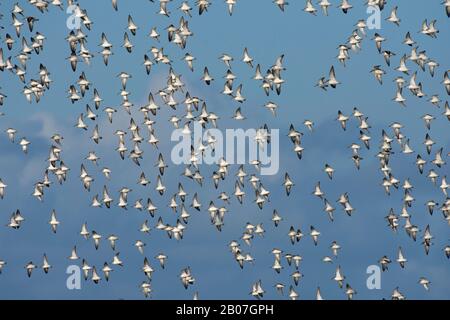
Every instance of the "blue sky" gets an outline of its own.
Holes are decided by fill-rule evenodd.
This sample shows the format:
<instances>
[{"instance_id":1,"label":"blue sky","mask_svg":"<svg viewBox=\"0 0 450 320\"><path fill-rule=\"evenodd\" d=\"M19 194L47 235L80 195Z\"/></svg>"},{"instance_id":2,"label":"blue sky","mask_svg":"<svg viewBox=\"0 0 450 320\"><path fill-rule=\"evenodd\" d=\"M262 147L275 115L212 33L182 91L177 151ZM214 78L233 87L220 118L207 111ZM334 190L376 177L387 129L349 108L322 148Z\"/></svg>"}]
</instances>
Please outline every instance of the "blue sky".
<instances>
[{"instance_id":1,"label":"blue sky","mask_svg":"<svg viewBox=\"0 0 450 320\"><path fill-rule=\"evenodd\" d=\"M27 66L28 77L37 77L40 63L46 65L54 82L39 104L28 104L21 92L23 84L10 72L0 73L0 90L8 96L0 110L7 115L0 117L0 132L13 127L31 142L29 154L25 156L18 145L9 143L6 133L0 135L0 176L8 185L5 199L0 201L0 219L5 226L12 212L19 208L26 219L18 231L3 226L0 232L0 258L8 263L0 277L0 299L142 299L138 285L146 278L140 270L144 257L132 246L138 238L146 243L145 253L154 268L152 297L156 299L190 299L197 290L201 299L249 299L252 284L261 278L267 298L280 299L272 285L280 281L289 286L292 269L283 262L285 268L279 276L270 268L273 262L272 248L277 247L287 252L304 256L300 271L304 275L297 289L302 299L313 299L318 285L325 299L346 299L345 294L332 279L337 265L341 265L347 280L356 291L358 300L388 298L397 285L408 299L446 299L450 298L449 263L442 250L449 242L449 227L438 210L430 217L424 203L432 198L440 204L444 199L441 192L423 175L419 175L414 163L417 152L430 161L422 143L427 131L420 117L427 112L435 116L430 133L436 144L433 150L443 147L445 156L449 151L448 120L427 99L434 94L447 98L442 82L444 70L448 70L450 23L440 2L417 1L399 2L400 28L384 20L396 2L391 0L382 14L382 29L376 31L388 39L382 46L397 54L388 69L371 40L374 32L369 30L359 53L353 53L345 68L336 60L338 45L345 43L358 20L367 18L365 7L359 3L346 15L336 8L330 8L329 17L303 13L303 1L292 1L283 14L271 1L238 1L231 18L223 1L214 1L207 13L199 17L196 11L188 24L193 33L184 52L169 42L164 29L170 24L178 25L180 0L169 3L171 17L157 16L158 6L147 1L119 1L119 12L113 11L109 0L79 1L94 23L86 46L96 55L90 67L80 62L74 74L66 58L69 54L65 12L53 7L44 16L24 1L19 1L27 14L39 18L35 28L47 37L42 54L32 56ZM234 198L229 206L223 231L219 233L210 223L207 211L189 211L191 215L183 240L178 242L153 228L156 222L148 214L131 209L125 211L115 206L109 210L89 207L92 196L101 191L105 182L116 200L121 186L131 187L129 203L149 196L160 209L156 212L168 223L175 223L176 217L167 206L180 180L191 197L197 191L204 207L218 196L209 179L203 188L180 176L184 168L170 164L169 152L173 146L169 139L172 128L167 120L174 112L163 106L155 119L160 151L165 155L169 168L163 177L168 192L161 198L154 189L157 173L154 167L159 153L146 144L141 169L128 160L121 161L115 151L116 144L115 129L128 129L129 117L120 106L120 80L115 76L123 71L132 75L127 87L134 105L133 118L143 121L137 109L145 103L149 92L155 93L164 87L169 67L155 64L149 77L142 66L143 56L152 46L163 47L191 94L206 99L208 110L220 115L219 128L259 127L265 123L280 130L280 170L278 175L263 177L264 186L271 191L270 200L261 212L254 203L250 184L245 186L248 196L242 206ZM423 231L428 223L435 238L429 255L425 256L421 241L413 242L400 227L397 235L391 231L384 218L392 207L399 215L402 205L402 190L395 191L387 198L381 185L382 176L375 156L382 133L394 120L405 125L401 132L409 138L414 155L403 155L397 143L390 164L395 176L402 181L408 177L414 186L412 193L416 200L410 211L414 223ZM92 240L86 241L78 234L83 222L106 238L111 233L119 235L118 250L126 267L114 269L110 281L97 284L82 281L82 290L67 290L65 271L70 262L67 258L73 246L77 245L79 255L98 268L106 261L110 262L113 254L105 238L96 252ZM410 48L400 43L408 30L427 55L440 63L436 76L418 70L418 78L428 96L420 100L405 92L407 107L403 108L391 100L395 94L394 78L400 74L392 69ZM67 91L83 70L104 99L103 106L113 106L119 110L110 126L103 111L97 111L103 140L98 147L89 138L94 126L88 119L89 131L82 132L74 127L78 115L85 111L86 102L92 106L92 88L83 100L73 105L67 98ZM42 204L32 197L33 184L42 178L51 144L49 139L56 131L64 136L62 158L70 169L68 181L61 186L56 183L47 190ZM251 78L255 72L240 61L245 46L264 71L284 53L284 83L281 95L267 98ZM352 117L344 133L335 119L338 109L349 115L355 106L369 117L372 148L360 151L363 159L359 172L355 169L348 146L359 138L358 122ZM235 60L232 66L247 100L241 107L247 121L239 124L230 119L238 104L220 94L226 68L218 58L223 53L231 54ZM382 290L367 290L365 269L386 254L394 261L400 245L409 259L404 271L394 262L382 276ZM244 251L251 253L256 262L240 270L228 248L230 240L239 240ZM331 65L335 65L337 77L343 84L336 89L326 92L314 87L315 81L328 72ZM331 224L323 210L323 202L311 195L317 180L336 209L336 220ZM249 248L240 238L247 222L264 224L266 231L264 238L256 237ZM298 161L287 135L290 123L303 132L304 158ZM137 37L129 37L136 47L130 55L121 46L129 13L139 28ZM46 275L38 269L29 280L23 266L30 260L40 265L44 251L54 268ZM103 66L98 45L103 31L114 46L108 67ZM438 19L439 38L433 39L418 33L423 19ZM0 7L3 14L1 34L12 33L9 10L16 1L4 1ZM350 218L334 203L343 192L348 192L355 214ZM82 162L95 179L91 193L84 190L78 174ZM178 274L189 265L197 282L187 290L182 287ZM336 239L343 248L333 264L325 264L320 260L331 253L329 246ZM302 230L306 237L293 247L286 234L291 225ZM374 65L381 65L387 72L381 87L369 72ZM289 198L281 186L286 170L296 184ZM48 222L54 208L61 223L56 236L51 232ZM220 184L219 191L233 192L235 167L228 178ZM316 248L307 234L312 224L323 233ZM181 59L187 51L197 58L192 74ZM216 80L208 88L200 79L205 65ZM101 158L98 168L83 159L94 149ZM154 258L161 251L168 256L167 269L161 270ZM275 118L263 106L269 99L280 105ZM142 169L153 183L145 188L136 184ZM284 219L277 229L270 220L273 209L277 209ZM142 235L138 229L146 218L153 229L149 236ZM162 36L160 44L146 36L155 25ZM326 162L337 170L331 182L323 171ZM104 165L111 168L113 179L107 183L100 172ZM428 293L417 282L423 275L433 283ZM302 124L306 118L315 121L315 132L308 132ZM209 178L217 167L202 166L202 174ZM435 170L442 176L449 173L447 165ZM5 56L18 54L18 44L10 54L2 43ZM176 114L185 114L181 104Z\"/></svg>"}]
</instances>

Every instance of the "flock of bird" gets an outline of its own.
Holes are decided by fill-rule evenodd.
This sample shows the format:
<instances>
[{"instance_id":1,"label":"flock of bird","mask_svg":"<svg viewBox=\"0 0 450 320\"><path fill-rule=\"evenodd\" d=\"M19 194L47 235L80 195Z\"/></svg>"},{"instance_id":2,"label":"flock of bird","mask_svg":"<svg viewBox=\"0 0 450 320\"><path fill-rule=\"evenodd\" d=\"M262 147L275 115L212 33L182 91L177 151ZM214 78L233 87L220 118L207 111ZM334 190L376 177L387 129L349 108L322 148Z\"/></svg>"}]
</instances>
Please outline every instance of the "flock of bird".
<instances>
[{"instance_id":1,"label":"flock of bird","mask_svg":"<svg viewBox=\"0 0 450 320\"><path fill-rule=\"evenodd\" d=\"M52 66L40 64L39 70L29 70L27 61L39 59L40 52L45 53L46 36L38 31L40 21L44 20L48 11L76 6L75 14L81 23L78 29L67 31L67 67L73 71L73 82L68 84L67 103L78 106L81 111L74 123L80 135L90 134L93 148L102 143L105 123L100 122L102 111L111 125L120 111L129 115L129 126L116 131L118 159L143 168L136 182L143 187L154 187L153 197L163 197L174 187L165 185L165 172L176 167L170 161L169 156L158 149L159 138L154 123L166 121L175 129L181 128L186 135L191 135L194 121L206 128L216 128L220 122L220 115L208 110L206 99L189 94L180 72L175 71L173 60L182 59L186 64L186 72L202 71L200 79L206 89L215 81L224 80L222 94L229 97L237 106L233 116L234 121L245 121L245 92L242 84L236 84L238 77L233 70L233 64L246 64L256 87L262 88L261 94L266 97L285 94L282 89L285 82L283 75L287 68L282 54L269 66L260 65L253 56L252 48L242 48L242 56L237 57L224 53L217 59L226 69L225 75L215 75L186 49L193 34L188 21L208 13L209 7L223 1L230 16L239 6L239 0L213 1L209 0L183 1L177 8L174 0L149 1L160 7L156 14L171 17L171 10L180 10L183 15L177 24L152 27L148 34L153 45L140 62L144 73L151 76L153 68L163 65L167 66L166 86L157 92L149 93L146 104L137 106L130 100L129 81L134 76L125 71L117 75L122 109L105 105L100 92L89 78L89 66L93 64L112 64L115 50L125 50L130 54L134 53L133 39L137 33L145 32L129 14L122 43L111 43L105 31L98 40L100 49L96 52L89 50L88 35L94 23L79 0L27 0L13 5L8 13L3 3L1 21L0 73L11 73L23 87L22 94L29 103L36 104L52 89ZM448 195L449 183L446 176L448 151L431 137L430 130L433 120L440 116L450 121L450 106L445 96L450 95L450 71L444 68L447 61L438 61L428 56L420 45L421 37L439 38L438 20L424 21L418 32L408 32L403 39L404 52L393 53L385 45L386 38L380 31L370 38L366 20L358 20L348 38L338 46L337 63L345 66L352 55L359 53L363 42L371 41L386 65L374 65L370 71L381 86L387 72L396 74L392 100L404 107L408 105L407 99L419 99L425 97L426 84L419 80L421 73L428 72L442 81L442 95L432 94L427 102L444 111L422 115L426 131L422 150L413 150L400 122L394 122L380 133L371 132L368 117L355 106L352 116L336 109L336 130L346 130L350 121L358 125L360 134L350 146L352 160L357 170L369 170L362 167L364 149L377 148L376 156L379 162L380 186L388 196L399 189L404 194L400 210L392 208L386 217L387 226L394 232L406 232L412 241L421 240L425 256L432 250L441 250L444 259L450 259L450 244L431 249L436 240L431 225L417 226L410 212L413 205L419 210L421 205L415 203L413 181L397 179L389 163L391 158L413 155L419 173L428 177L437 192L424 206L431 216L438 209L443 215L442 223L450 225L450 199ZM63 134L55 133L51 138L46 170L34 185L33 197L42 202L46 194L68 179L74 179L76 171L92 207L102 210L132 208L149 214L140 227L143 238L153 229L167 234L169 238L182 241L190 216L195 212L206 212L213 226L220 232L229 218L227 206L233 201L255 203L255 210L264 210L272 192L264 185L264 176L259 174L261 163L257 158L244 165L234 165L221 158L210 178L201 172L200 160L208 150L214 150L217 140L212 136L191 148L190 163L184 166L175 193L169 196L168 206L178 217L175 224L165 223L168 209L156 207L151 198L128 200L133 193L132 187L125 187L114 193L107 184L115 175L107 166L99 169L98 164L107 163L91 150L82 164L69 164L64 159L64 152L74 152L64 148ZM88 222L81 222L79 236L92 241L96 250L106 238L111 248L111 260L99 266L89 265L87 257L79 255L76 244L68 250L70 260L80 265L85 279L96 283L111 280L112 270L126 266L117 251L119 236L102 234L90 229ZM287 266L292 267L291 283L264 283L256 278L249 295L259 299L272 287L292 300L299 299L298 287L303 275L300 270L303 256L273 247L273 271L280 274ZM240 239L229 241L230 258L242 269L255 262L248 248L256 238L264 236L267 228L261 223L247 223ZM287 226L278 210L274 209L272 215L273 228L269 232L281 232L295 249L304 236L310 236L315 246L321 246L321 232L313 226L301 230L299 226ZM164 252L152 258L146 256L146 241L138 240L133 245L142 255L142 272L145 278L139 286L145 297L151 297L154 262L163 269L169 257ZM304 12L316 15L320 6L324 15L338 14L330 9L335 6L346 15L353 7L351 1L305 0ZM288 124L284 130L300 162L306 150L303 146L304 133L296 126ZM385 273L394 261L402 268L408 268L408 252L398 246L396 256L373 257ZM318 182L309 190L324 206L325 219L335 220L335 205ZM329 73L310 85L324 91L343 86L334 66L329 66ZM384 0L369 0L366 5L378 7L383 12L391 10L385 21L401 26L401 7L392 7ZM46 274L52 270L52 255L43 254L42 261L24 261L25 274L30 277L41 268ZM144 172L144 150L147 143L159 157L155 165L156 179L151 182ZM26 157L33 143L12 127L2 128L11 143L18 144ZM350 300L357 294L346 277L342 266L337 265L333 279ZM180 267L180 282L185 289L195 285L198 274L187 265ZM19 231L26 218L18 208L10 217L6 227ZM262 124L254 138L260 146L270 144L269 124ZM336 202L350 218L356 211L345 191ZM283 172L286 197L296 197L296 181L287 172ZM337 240L330 244L330 255L323 258L323 263L335 262L341 248ZM61 224L57 208L50 213L50 232L57 234ZM9 181L2 180L0 171L0 198L14 200L14 194L7 193ZM167 55L161 45L165 40L179 48L180 57ZM8 98L18 92L2 92L0 87L0 111L8 111ZM333 179L335 171L329 158L323 165L324 176L318 179ZM217 193L213 200L202 196L211 181ZM282 11L293 10L285 0L273 0L274 4ZM278 104L269 100L264 106L273 116L277 115ZM175 114L168 119L160 119L159 111L166 106ZM428 291L432 285L425 275L416 281ZM7 276L9 263L0 257L0 272ZM224 179L233 181L234 190L220 190ZM312 133L315 129L313 120L304 120L305 130ZM450 17L450 0L445 0L442 5L446 17ZM399 287L393 290L392 299L405 299ZM100 170L105 182L95 181L92 172ZM120 1L112 0L112 10L120 10ZM322 292L318 286L315 297L322 299ZM380 139L378 148L373 146L373 139ZM394 67L394 58L399 56L398 67ZM400 153L393 152L398 145Z\"/></svg>"}]
</instances>

